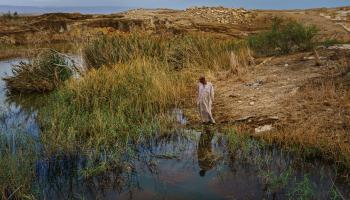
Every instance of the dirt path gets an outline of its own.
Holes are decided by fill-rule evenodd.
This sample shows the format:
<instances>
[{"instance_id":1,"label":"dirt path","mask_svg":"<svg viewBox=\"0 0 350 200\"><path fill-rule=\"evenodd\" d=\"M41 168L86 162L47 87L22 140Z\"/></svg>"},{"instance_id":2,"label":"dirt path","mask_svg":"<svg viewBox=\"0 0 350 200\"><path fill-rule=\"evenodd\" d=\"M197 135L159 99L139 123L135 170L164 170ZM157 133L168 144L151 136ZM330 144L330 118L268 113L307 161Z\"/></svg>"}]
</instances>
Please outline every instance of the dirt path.
<instances>
[{"instance_id":1,"label":"dirt path","mask_svg":"<svg viewBox=\"0 0 350 200\"><path fill-rule=\"evenodd\" d=\"M260 126L277 122L288 122L290 114L290 108L295 106L288 103L293 96L296 95L300 88L311 80L318 77L322 77L327 74L330 68L334 68L331 63L325 62L336 53L327 50L321 53L321 57L325 58L323 66L316 66L315 62L312 58L312 53L302 53L273 58L272 60L260 66L254 66L247 69L247 74L243 75L238 81L233 75L223 79L212 80L216 90L216 99L214 103L214 116L219 123L224 124L233 124L241 122L251 125L254 128ZM199 121L196 113L193 109L188 112L190 121L195 123Z\"/></svg>"},{"instance_id":2,"label":"dirt path","mask_svg":"<svg viewBox=\"0 0 350 200\"><path fill-rule=\"evenodd\" d=\"M215 105L217 120L223 122L227 121L229 122L250 117L267 117L280 119L285 117L282 105L291 95L295 94L298 89L306 80L320 76L319 71L320 71L319 67L315 67L314 61L300 61L306 54L297 55L286 57L276 58L262 66L252 68L247 77L245 82L236 82L232 79L215 82L217 90L217 101Z\"/></svg>"}]
</instances>

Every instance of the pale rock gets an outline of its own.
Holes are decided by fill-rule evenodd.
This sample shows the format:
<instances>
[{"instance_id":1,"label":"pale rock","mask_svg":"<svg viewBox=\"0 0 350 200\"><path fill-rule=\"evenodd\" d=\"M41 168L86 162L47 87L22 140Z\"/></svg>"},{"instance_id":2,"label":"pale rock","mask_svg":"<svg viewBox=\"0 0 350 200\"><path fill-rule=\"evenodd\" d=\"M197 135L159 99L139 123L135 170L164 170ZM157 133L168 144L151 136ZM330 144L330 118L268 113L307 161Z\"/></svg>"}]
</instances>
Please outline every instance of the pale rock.
<instances>
[{"instance_id":1,"label":"pale rock","mask_svg":"<svg viewBox=\"0 0 350 200\"><path fill-rule=\"evenodd\" d=\"M274 128L273 127L272 125L265 125L263 126L262 126L255 128L255 132L256 134L270 131Z\"/></svg>"}]
</instances>

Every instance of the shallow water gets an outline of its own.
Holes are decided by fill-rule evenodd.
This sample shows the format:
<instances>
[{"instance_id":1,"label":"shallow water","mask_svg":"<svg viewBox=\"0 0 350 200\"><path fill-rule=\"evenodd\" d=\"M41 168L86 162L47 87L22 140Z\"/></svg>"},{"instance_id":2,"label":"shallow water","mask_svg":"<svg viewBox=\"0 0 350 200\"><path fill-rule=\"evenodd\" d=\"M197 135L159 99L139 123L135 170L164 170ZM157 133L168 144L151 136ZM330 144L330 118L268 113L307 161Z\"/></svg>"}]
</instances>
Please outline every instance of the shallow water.
<instances>
[{"instance_id":1,"label":"shallow water","mask_svg":"<svg viewBox=\"0 0 350 200\"><path fill-rule=\"evenodd\" d=\"M43 199L66 199L70 198L99 199L275 199L297 198L299 193L293 190L298 187L308 187L312 189L313 199L330 199L334 181L337 189L341 191L342 195L349 197L350 194L344 183L338 181L335 171L332 166L318 161L308 162L303 162L289 154L274 148L262 147L255 141L251 141L249 149L245 150L240 149L235 153L227 151L227 141L225 135L205 130L205 133L190 131L181 131L164 138L156 139L149 143L140 146L138 156L133 163L133 167L127 168L123 171L107 172L101 175L86 179L80 177L77 172L86 166L86 159L79 156L52 158L48 161L40 161L37 165L37 175ZM277 180L284 178L287 171L291 172L284 183ZM269 171L271 173L270 178L266 177Z\"/></svg>"},{"instance_id":2,"label":"shallow water","mask_svg":"<svg viewBox=\"0 0 350 200\"><path fill-rule=\"evenodd\" d=\"M14 137L15 134L24 133L28 134L34 137L38 137L39 128L35 120L36 113L34 112L27 113L20 106L15 103L10 102L7 98L5 84L1 78L0 81L0 133L5 133L5 135ZM12 73L11 69L13 64L17 64L22 60L16 59L5 61L0 61L0 78L11 75Z\"/></svg>"},{"instance_id":3,"label":"shallow water","mask_svg":"<svg viewBox=\"0 0 350 200\"><path fill-rule=\"evenodd\" d=\"M77 153L45 156L40 148L36 148L37 154L34 167L35 177L33 184L34 192L39 199L295 199L302 196L312 195L313 199L330 199L336 193L350 199L349 186L337 175L335 167L316 159L309 161L281 150L277 147L263 145L259 142L248 138L234 145L229 142L233 140L212 127L203 127L202 131L179 130L167 135L156 137L148 140L136 146L136 152L126 165L122 169L110 169L87 178L81 174L91 163L87 154ZM16 154L16 150L26 143L18 141L17 135L25 135L24 139L33 139L39 147L40 143L39 126L36 120L36 110L30 112L13 102L7 101L3 81L0 79L0 102L2 109L0 124L0 133L7 137L7 144L11 145L11 153ZM1 78L6 73L11 74L11 64L16 64L20 60L12 60L7 62L0 62L0 68ZM175 110L176 117L182 124L187 122L181 116L181 110Z\"/></svg>"}]
</instances>

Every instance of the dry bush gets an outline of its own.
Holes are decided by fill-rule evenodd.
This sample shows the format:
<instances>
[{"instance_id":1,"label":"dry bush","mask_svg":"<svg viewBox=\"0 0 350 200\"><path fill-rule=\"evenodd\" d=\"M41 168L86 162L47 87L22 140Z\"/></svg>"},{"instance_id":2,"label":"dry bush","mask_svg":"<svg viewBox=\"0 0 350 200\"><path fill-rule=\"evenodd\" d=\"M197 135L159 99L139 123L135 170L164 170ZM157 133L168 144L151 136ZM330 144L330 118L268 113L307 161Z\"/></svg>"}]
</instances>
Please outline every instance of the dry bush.
<instances>
[{"instance_id":1,"label":"dry bush","mask_svg":"<svg viewBox=\"0 0 350 200\"><path fill-rule=\"evenodd\" d=\"M250 49L247 45L242 45L241 47L236 49L236 51L231 51L230 54L230 69L231 73L235 74L240 76L245 74L249 71L248 67L252 65L255 65L254 59L252 55L252 53Z\"/></svg>"}]
</instances>

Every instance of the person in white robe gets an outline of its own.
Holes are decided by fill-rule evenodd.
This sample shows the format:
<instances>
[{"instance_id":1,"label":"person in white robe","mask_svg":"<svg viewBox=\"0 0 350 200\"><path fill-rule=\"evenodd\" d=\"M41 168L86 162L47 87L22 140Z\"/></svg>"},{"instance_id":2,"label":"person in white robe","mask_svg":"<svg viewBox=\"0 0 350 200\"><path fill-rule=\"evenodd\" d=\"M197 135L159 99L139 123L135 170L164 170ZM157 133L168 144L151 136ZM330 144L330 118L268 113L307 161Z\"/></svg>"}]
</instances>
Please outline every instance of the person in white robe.
<instances>
[{"instance_id":1,"label":"person in white robe","mask_svg":"<svg viewBox=\"0 0 350 200\"><path fill-rule=\"evenodd\" d=\"M214 99L214 89L213 85L209 82L206 81L205 77L201 77L199 80L199 87L197 103L199 110L200 116L203 123L215 123L215 121L212 115L212 106Z\"/></svg>"}]
</instances>

